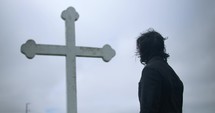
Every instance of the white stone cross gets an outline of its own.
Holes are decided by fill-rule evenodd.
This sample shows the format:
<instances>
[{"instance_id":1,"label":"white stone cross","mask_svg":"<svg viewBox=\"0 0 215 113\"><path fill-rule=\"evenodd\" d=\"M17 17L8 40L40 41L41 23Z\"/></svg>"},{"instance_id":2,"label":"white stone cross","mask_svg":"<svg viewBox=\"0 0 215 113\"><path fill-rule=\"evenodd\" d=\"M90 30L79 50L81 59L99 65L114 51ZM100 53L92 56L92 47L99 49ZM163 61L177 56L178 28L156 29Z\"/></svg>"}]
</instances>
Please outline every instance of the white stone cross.
<instances>
[{"instance_id":1,"label":"white stone cross","mask_svg":"<svg viewBox=\"0 0 215 113\"><path fill-rule=\"evenodd\" d=\"M24 44L21 47L21 52L26 55L27 58L31 59L36 55L48 55L65 56L66 58L66 78L67 90L66 88L67 94L67 113L77 113L77 102L76 81L76 56L79 57L97 57L101 58L106 62L110 61L115 55L115 51L108 45L104 45L103 48L82 47L79 47L75 45L75 21L79 19L79 15L73 7L69 7L68 9L63 11L61 16L64 21L65 19L66 33L66 44L65 46L55 45L50 45L36 44L34 40L29 40Z\"/></svg>"}]
</instances>

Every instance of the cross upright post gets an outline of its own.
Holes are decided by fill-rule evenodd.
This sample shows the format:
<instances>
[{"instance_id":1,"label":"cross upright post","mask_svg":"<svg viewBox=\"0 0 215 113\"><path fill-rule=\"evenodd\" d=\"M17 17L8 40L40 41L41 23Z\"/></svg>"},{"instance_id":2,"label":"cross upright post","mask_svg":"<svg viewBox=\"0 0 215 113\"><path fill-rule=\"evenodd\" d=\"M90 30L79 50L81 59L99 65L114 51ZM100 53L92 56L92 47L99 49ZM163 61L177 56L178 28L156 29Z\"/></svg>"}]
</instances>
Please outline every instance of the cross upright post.
<instances>
[{"instance_id":1,"label":"cross upright post","mask_svg":"<svg viewBox=\"0 0 215 113\"><path fill-rule=\"evenodd\" d=\"M77 113L77 97L76 80L76 61L75 44L75 21L78 20L79 16L79 15L75 10L75 9L71 7L64 11L62 12L61 17L64 21L65 19L66 33L66 44L68 52L67 51L66 62L66 78L67 88L66 86L67 92L67 111L71 111L71 113Z\"/></svg>"},{"instance_id":2,"label":"cross upright post","mask_svg":"<svg viewBox=\"0 0 215 113\"><path fill-rule=\"evenodd\" d=\"M64 10L61 15L62 19L65 20L66 32L66 44L65 46L55 45L50 45L38 44L33 40L29 40L24 44L21 47L21 52L26 55L27 58L32 59L36 54L39 55L46 55L65 56L66 58L66 79L67 103L67 113L77 113L77 100L76 79L76 57L96 57L101 58L106 62L110 61L115 55L115 51L108 45L104 45L103 48L84 47L76 46L75 43L75 21L79 19L79 15L73 7L70 7L66 9L68 10Z\"/></svg>"}]
</instances>

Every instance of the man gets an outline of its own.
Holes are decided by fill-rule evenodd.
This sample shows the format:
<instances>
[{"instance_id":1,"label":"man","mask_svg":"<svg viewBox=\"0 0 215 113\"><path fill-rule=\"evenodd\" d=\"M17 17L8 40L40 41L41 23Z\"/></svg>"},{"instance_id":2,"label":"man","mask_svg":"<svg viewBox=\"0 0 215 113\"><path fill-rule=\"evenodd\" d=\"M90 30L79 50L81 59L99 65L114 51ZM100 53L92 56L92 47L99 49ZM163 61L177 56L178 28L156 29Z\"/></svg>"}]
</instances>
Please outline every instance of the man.
<instances>
[{"instance_id":1,"label":"man","mask_svg":"<svg viewBox=\"0 0 215 113\"><path fill-rule=\"evenodd\" d=\"M183 97L183 83L171 67L170 67L167 62L167 58L170 56L166 53L164 42L165 38L164 38L157 32L153 30L149 30L145 33L141 34L137 40L136 45L137 43L137 52L140 58L140 62L145 65L144 69L143 69L141 78L139 84L138 94L140 103L140 113L182 113Z\"/></svg>"}]
</instances>

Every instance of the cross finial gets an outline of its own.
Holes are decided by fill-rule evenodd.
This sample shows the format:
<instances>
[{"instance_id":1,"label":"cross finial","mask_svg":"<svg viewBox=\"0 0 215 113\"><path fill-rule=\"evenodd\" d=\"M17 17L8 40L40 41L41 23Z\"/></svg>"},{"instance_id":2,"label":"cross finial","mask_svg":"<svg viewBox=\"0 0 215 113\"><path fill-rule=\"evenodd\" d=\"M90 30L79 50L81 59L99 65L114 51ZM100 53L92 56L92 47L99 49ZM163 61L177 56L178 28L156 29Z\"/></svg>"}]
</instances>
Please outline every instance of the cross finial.
<instances>
[{"instance_id":1,"label":"cross finial","mask_svg":"<svg viewBox=\"0 0 215 113\"><path fill-rule=\"evenodd\" d=\"M68 10L64 10L61 15L61 18L64 20L68 20L66 19L71 20L77 21L79 17L79 15L73 7L69 7L69 8L66 9Z\"/></svg>"}]
</instances>

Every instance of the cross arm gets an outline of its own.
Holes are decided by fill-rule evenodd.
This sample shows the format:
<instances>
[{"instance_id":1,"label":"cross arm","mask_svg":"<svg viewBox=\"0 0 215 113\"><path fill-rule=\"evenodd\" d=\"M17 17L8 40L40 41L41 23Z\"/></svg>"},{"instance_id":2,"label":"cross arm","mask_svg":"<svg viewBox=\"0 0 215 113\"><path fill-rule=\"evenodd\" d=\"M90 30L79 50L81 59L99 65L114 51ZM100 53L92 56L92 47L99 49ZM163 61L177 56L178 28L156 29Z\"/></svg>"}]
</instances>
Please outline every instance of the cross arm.
<instances>
[{"instance_id":1,"label":"cross arm","mask_svg":"<svg viewBox=\"0 0 215 113\"><path fill-rule=\"evenodd\" d=\"M115 55L115 51L111 48L112 47L108 45L104 45L103 48L99 48L87 47L76 47L76 56L81 57L90 57L101 58L106 62L110 61Z\"/></svg>"},{"instance_id":2,"label":"cross arm","mask_svg":"<svg viewBox=\"0 0 215 113\"><path fill-rule=\"evenodd\" d=\"M27 58L32 59L36 54L39 55L52 55L65 56L66 54L66 47L64 46L53 45L49 45L35 44L37 43L33 40L28 40L26 43L21 46L21 52L26 55Z\"/></svg>"}]
</instances>

